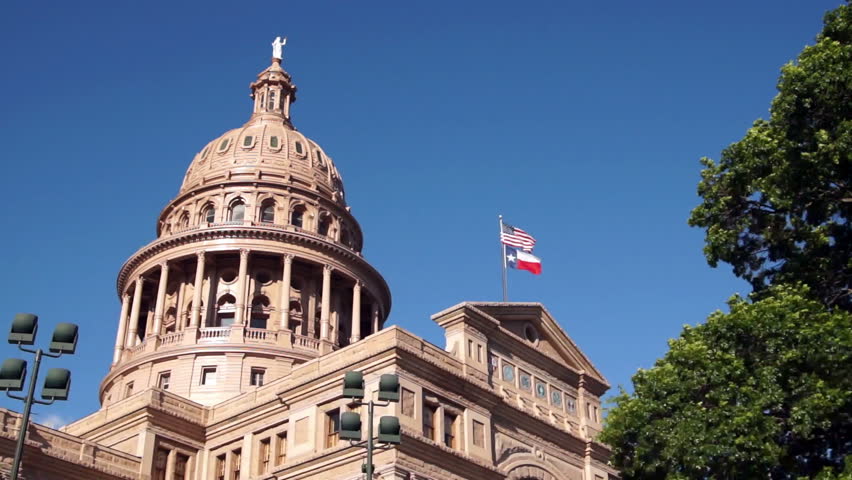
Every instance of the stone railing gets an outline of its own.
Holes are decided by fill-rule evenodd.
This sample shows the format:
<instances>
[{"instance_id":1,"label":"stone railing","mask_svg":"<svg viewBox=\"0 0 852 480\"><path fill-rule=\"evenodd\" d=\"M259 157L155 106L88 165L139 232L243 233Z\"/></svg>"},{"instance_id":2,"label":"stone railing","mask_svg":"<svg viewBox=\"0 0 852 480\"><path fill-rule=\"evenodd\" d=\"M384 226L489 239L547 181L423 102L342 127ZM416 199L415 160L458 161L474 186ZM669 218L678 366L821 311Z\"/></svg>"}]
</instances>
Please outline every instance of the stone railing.
<instances>
[{"instance_id":1,"label":"stone railing","mask_svg":"<svg viewBox=\"0 0 852 480\"><path fill-rule=\"evenodd\" d=\"M277 339L277 332L265 329L257 328L246 328L244 338L247 343L275 343Z\"/></svg>"},{"instance_id":2,"label":"stone railing","mask_svg":"<svg viewBox=\"0 0 852 480\"><path fill-rule=\"evenodd\" d=\"M82 466L120 478L133 479L140 478L141 458L82 439L61 431L56 430L31 422L29 426L26 444L30 447L39 449L44 455ZM4 409L0 409L0 442L13 446L17 437L20 420L20 414Z\"/></svg>"},{"instance_id":3,"label":"stone railing","mask_svg":"<svg viewBox=\"0 0 852 480\"><path fill-rule=\"evenodd\" d=\"M172 332L161 336L159 346L164 347L162 346L178 345L183 341L184 334L183 330L178 332Z\"/></svg>"},{"instance_id":4,"label":"stone railing","mask_svg":"<svg viewBox=\"0 0 852 480\"><path fill-rule=\"evenodd\" d=\"M314 351L318 351L320 346L320 341L316 338L299 335L293 335L293 347L298 349L302 349Z\"/></svg>"},{"instance_id":5,"label":"stone railing","mask_svg":"<svg viewBox=\"0 0 852 480\"><path fill-rule=\"evenodd\" d=\"M225 342L229 339L231 328L229 325L224 327L204 327L200 329L200 335L197 343L218 343Z\"/></svg>"}]
</instances>

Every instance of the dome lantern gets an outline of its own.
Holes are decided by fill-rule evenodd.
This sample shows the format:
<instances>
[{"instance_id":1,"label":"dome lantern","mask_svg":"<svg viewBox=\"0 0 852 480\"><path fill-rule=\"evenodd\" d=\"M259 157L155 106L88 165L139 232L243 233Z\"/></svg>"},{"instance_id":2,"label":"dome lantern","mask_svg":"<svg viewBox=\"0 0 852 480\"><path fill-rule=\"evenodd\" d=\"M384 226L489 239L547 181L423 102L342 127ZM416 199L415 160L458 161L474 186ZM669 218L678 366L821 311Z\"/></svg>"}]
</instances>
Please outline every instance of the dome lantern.
<instances>
[{"instance_id":1,"label":"dome lantern","mask_svg":"<svg viewBox=\"0 0 852 480\"><path fill-rule=\"evenodd\" d=\"M249 123L282 122L289 127L293 129L290 119L290 106L296 99L295 95L297 88L292 82L291 76L281 67L282 59L273 56L271 65L257 75L257 80L250 84L251 92L250 96L254 101L253 115Z\"/></svg>"}]
</instances>

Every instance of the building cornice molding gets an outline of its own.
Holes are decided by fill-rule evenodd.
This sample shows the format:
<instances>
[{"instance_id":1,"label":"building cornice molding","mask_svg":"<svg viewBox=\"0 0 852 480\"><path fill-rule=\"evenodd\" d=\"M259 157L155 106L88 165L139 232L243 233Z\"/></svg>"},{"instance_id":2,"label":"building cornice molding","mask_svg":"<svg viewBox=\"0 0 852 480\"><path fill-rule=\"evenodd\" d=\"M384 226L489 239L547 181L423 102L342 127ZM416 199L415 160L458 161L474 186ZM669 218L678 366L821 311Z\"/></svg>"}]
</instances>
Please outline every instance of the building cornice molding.
<instances>
[{"instance_id":1,"label":"building cornice molding","mask_svg":"<svg viewBox=\"0 0 852 480\"><path fill-rule=\"evenodd\" d=\"M225 239L258 240L281 242L285 248L288 244L303 246L335 259L342 265L351 266L359 270L358 274L369 279L377 288L373 293L379 296L385 305L384 316L388 315L392 304L390 289L380 273L358 253L307 232L259 225L254 226L242 225L221 225L188 230L153 242L143 247L133 254L121 267L116 283L117 292L120 298L127 284L130 275L148 260L161 253L183 246ZM216 248L205 246L206 252L215 252ZM233 249L238 247L229 245L228 249Z\"/></svg>"}]
</instances>

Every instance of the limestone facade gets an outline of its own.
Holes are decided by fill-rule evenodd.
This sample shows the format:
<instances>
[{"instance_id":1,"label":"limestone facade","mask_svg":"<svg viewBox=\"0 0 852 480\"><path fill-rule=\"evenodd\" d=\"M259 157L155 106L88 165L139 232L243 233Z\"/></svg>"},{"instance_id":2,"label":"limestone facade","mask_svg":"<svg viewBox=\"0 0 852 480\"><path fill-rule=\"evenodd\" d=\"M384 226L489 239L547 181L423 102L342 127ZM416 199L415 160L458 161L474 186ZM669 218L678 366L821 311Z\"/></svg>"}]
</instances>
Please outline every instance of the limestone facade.
<instances>
[{"instance_id":1,"label":"limestone facade","mask_svg":"<svg viewBox=\"0 0 852 480\"><path fill-rule=\"evenodd\" d=\"M118 272L117 291L121 304L111 369L100 386L100 410L58 430L31 424L23 465L26 479L152 479L156 480L359 479L365 451L337 438L341 412L359 411L366 425L366 412L341 395L344 372L362 370L369 395L374 395L381 373L397 373L401 383L401 403L379 408L379 415L398 415L403 429L403 444L375 454L376 479L474 479L607 480L617 475L607 464L609 449L595 440L601 426L601 396L609 387L605 379L541 304L464 302L432 316L446 333L443 349L397 327L383 328L391 307L390 291L382 276L362 257L363 235L344 198L343 182L331 158L318 144L294 129L289 113L297 89L277 58L250 86L255 107L249 122L207 143L193 159L177 197L164 208L158 220L157 239L133 254ZM21 417L0 409L0 470L7 469Z\"/></svg>"}]
</instances>

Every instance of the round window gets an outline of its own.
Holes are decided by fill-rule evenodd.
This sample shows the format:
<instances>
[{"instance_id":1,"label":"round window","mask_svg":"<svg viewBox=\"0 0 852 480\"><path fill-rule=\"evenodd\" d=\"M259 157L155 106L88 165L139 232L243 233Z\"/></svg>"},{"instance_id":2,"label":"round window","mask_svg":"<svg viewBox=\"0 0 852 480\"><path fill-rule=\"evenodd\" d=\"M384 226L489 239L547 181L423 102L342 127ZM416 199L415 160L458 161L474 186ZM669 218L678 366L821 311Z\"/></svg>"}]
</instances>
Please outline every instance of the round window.
<instances>
[{"instance_id":1,"label":"round window","mask_svg":"<svg viewBox=\"0 0 852 480\"><path fill-rule=\"evenodd\" d=\"M537 342L539 338L536 330L531 324L527 324L524 330L525 336L527 340L533 343Z\"/></svg>"},{"instance_id":2,"label":"round window","mask_svg":"<svg viewBox=\"0 0 852 480\"><path fill-rule=\"evenodd\" d=\"M222 272L221 277L222 282L226 283L230 283L234 282L237 276L237 272L233 269L229 269Z\"/></svg>"},{"instance_id":3,"label":"round window","mask_svg":"<svg viewBox=\"0 0 852 480\"><path fill-rule=\"evenodd\" d=\"M271 282L271 275L267 272L265 271L261 271L256 274L256 281L261 284L265 285Z\"/></svg>"}]
</instances>

